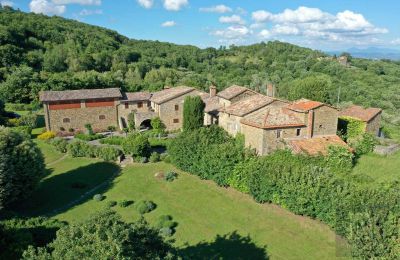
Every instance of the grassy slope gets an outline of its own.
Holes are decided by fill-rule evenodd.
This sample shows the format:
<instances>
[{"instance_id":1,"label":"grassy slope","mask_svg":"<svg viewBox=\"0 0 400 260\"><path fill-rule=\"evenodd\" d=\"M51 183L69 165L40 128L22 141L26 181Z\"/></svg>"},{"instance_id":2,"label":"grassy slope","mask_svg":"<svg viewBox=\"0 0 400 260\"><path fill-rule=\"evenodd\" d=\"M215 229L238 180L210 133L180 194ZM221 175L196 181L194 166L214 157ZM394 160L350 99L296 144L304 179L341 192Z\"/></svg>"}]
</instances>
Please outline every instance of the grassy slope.
<instances>
[{"instance_id":1,"label":"grassy slope","mask_svg":"<svg viewBox=\"0 0 400 260\"><path fill-rule=\"evenodd\" d=\"M388 156L382 156L374 154L370 154L362 156L355 167L353 171L354 174L366 175L369 176L376 181L379 182L400 180L400 152L397 152L396 154Z\"/></svg>"},{"instance_id":2,"label":"grassy slope","mask_svg":"<svg viewBox=\"0 0 400 260\"><path fill-rule=\"evenodd\" d=\"M141 199L153 200L157 205L157 209L145 216L151 224L158 215L169 214L179 223L174 237L176 245L186 249L187 253L192 253L210 256L210 251L214 253L222 250L227 258L237 257L238 255L257 258L262 247L266 245L266 250L273 259L327 259L335 257L335 234L328 227L310 219L294 215L287 211L271 205L261 205L256 203L248 196L233 190L218 187L213 183L201 180L194 176L182 172L176 181L169 183L154 178L154 172L175 169L170 165L163 163L136 165L124 169L122 174L114 180L112 186L96 192L103 192L107 198L101 202L91 200L92 195L72 208L66 209L53 217L70 222L80 221L86 218L92 213L105 207L107 201L114 200L119 201L124 199L137 201ZM110 177L115 168L109 164L102 163L96 160L83 158L74 159L68 158L50 165L52 173L43 180L42 184L32 198L34 207L28 208L24 207L24 213L37 214L50 213L54 210L81 196L84 192ZM193 246L202 241L214 241L218 235L232 234L236 232L244 237L248 235L258 248L246 246L242 243L234 243L219 239L220 243L214 243L212 247ZM123 216L126 221L132 221L140 217L132 205L127 208L118 207L114 208ZM75 181L81 181L89 183L89 187L81 190L73 190L69 185ZM48 156L53 156L52 148L38 141L48 160L54 162L54 158L50 160Z\"/></svg>"}]
</instances>

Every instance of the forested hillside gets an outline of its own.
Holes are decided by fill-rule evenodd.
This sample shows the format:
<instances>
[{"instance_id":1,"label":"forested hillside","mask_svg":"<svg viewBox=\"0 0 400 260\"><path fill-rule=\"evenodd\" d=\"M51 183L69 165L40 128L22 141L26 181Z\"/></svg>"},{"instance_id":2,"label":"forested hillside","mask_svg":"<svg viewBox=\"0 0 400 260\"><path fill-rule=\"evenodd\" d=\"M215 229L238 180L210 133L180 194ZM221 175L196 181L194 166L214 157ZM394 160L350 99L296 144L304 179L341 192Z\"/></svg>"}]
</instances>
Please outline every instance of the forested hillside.
<instances>
[{"instance_id":1,"label":"forested hillside","mask_svg":"<svg viewBox=\"0 0 400 260\"><path fill-rule=\"evenodd\" d=\"M361 59L351 59L351 67L345 67L321 52L281 42L271 42L239 47L235 46L202 49L192 46L184 46L161 42L132 40L118 34L117 32L67 19L26 13L6 8L0 10L0 97L8 102L30 102L37 99L39 91L43 89L63 90L69 89L119 87L130 91L159 89L166 85L186 85L204 89L213 83L220 90L232 84L244 85L264 92L266 82L275 83L279 97L292 99L306 97L328 102L336 105L340 87L340 103L352 102L366 106L374 106L383 108L385 122L392 127L400 125L400 63L391 61L376 61Z\"/></svg>"}]
</instances>

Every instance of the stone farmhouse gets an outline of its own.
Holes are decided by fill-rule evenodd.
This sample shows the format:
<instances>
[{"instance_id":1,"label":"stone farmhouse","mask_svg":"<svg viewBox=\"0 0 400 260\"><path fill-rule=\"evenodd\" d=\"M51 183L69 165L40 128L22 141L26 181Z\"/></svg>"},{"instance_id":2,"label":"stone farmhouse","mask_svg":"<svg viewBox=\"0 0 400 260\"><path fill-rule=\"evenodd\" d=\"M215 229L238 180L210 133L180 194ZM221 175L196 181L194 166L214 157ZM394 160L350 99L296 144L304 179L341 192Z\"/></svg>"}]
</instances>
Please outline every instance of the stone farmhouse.
<instances>
[{"instance_id":1,"label":"stone farmhouse","mask_svg":"<svg viewBox=\"0 0 400 260\"><path fill-rule=\"evenodd\" d=\"M167 87L160 91L152 93L148 92L123 93L118 88L57 91L45 91L40 93L40 99L44 106L47 130L58 131L80 130L84 129L84 125L89 123L97 131L106 130L110 125L122 129L127 127L129 114L134 113L135 125L138 128L150 126L150 120L155 117L160 117L168 130L177 130L182 127L183 113L183 103L186 96L200 96L205 104L204 125L217 124L234 136L240 133L244 136L246 146L255 149L259 155L264 155L281 148L291 148L295 153L323 154L327 152L327 148L332 145L348 146L336 135L339 112L336 108L320 102L304 99L291 102L274 97L274 88L270 85L266 86L268 95L264 95L244 87L235 85L218 92L215 86L211 86L208 93L189 87L183 86L171 88ZM367 129L373 129L373 125L379 124L378 115L376 115L369 121L371 126ZM372 111L368 115L373 115Z\"/></svg>"},{"instance_id":2,"label":"stone farmhouse","mask_svg":"<svg viewBox=\"0 0 400 260\"><path fill-rule=\"evenodd\" d=\"M353 105L341 111L339 115L340 118L344 118L347 117L355 119L364 122L365 126L364 132L371 133L371 134L379 137L382 136L381 125L382 109L378 108L364 108L360 106L354 105Z\"/></svg>"}]
</instances>

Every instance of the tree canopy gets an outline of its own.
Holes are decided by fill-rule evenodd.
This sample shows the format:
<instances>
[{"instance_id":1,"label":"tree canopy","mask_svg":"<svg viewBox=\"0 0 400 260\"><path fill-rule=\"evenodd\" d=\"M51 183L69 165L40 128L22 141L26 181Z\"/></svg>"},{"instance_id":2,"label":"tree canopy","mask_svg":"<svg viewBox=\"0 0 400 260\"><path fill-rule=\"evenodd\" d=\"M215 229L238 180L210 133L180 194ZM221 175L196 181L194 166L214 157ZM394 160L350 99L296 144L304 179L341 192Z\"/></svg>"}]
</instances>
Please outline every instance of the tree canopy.
<instances>
[{"instance_id":1,"label":"tree canopy","mask_svg":"<svg viewBox=\"0 0 400 260\"><path fill-rule=\"evenodd\" d=\"M203 126L204 124L204 111L205 105L200 96L188 96L184 99L183 118L183 129L184 131L197 129Z\"/></svg>"}]
</instances>

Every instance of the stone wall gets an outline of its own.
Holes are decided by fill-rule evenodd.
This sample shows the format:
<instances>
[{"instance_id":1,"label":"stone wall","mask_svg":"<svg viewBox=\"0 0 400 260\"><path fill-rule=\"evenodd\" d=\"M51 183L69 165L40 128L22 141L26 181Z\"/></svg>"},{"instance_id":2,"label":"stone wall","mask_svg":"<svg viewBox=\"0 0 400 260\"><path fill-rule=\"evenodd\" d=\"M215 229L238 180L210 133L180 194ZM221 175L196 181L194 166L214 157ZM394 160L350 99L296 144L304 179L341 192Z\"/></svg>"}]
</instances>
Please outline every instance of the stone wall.
<instances>
[{"instance_id":1,"label":"stone wall","mask_svg":"<svg viewBox=\"0 0 400 260\"><path fill-rule=\"evenodd\" d=\"M335 135L337 131L338 117L338 111L335 109L324 105L318 108L314 109L314 119L313 132L313 136L330 135Z\"/></svg>"},{"instance_id":2,"label":"stone wall","mask_svg":"<svg viewBox=\"0 0 400 260\"><path fill-rule=\"evenodd\" d=\"M118 101L115 101L115 106L97 107L85 107L83 104L81 108L69 109L53 110L49 110L45 107L45 113L48 112L47 127L48 129L56 132L61 131L61 127L67 131L71 128L77 130L85 130L85 124L91 124L93 129L99 131L106 130L108 126L113 126L118 127L117 110L116 106ZM104 116L104 119L100 119L100 116ZM64 121L68 118L69 122Z\"/></svg>"},{"instance_id":3,"label":"stone wall","mask_svg":"<svg viewBox=\"0 0 400 260\"><path fill-rule=\"evenodd\" d=\"M118 106L118 113L119 121L121 122L125 121L127 124L128 120L128 115L132 112L136 114L138 114L135 118L135 127L139 127L141 122L146 119L150 119L150 118L154 117L154 113L152 112L151 103L147 101L141 101L143 106L139 106L140 101L132 101L124 102L126 101L122 102ZM123 128L122 123L120 123L120 128L122 129ZM126 102L128 105L128 107L125 106Z\"/></svg>"},{"instance_id":4,"label":"stone wall","mask_svg":"<svg viewBox=\"0 0 400 260\"><path fill-rule=\"evenodd\" d=\"M190 92L158 105L156 104L151 104L165 125L167 130L174 130L181 129L183 124L183 106L184 100L186 96L195 96L200 94L200 92L196 90ZM178 110L174 110L176 105L177 105Z\"/></svg>"},{"instance_id":5,"label":"stone wall","mask_svg":"<svg viewBox=\"0 0 400 260\"><path fill-rule=\"evenodd\" d=\"M366 124L366 132L373 134L374 136L378 136L380 132L381 113L380 113L377 115L371 120Z\"/></svg>"},{"instance_id":6,"label":"stone wall","mask_svg":"<svg viewBox=\"0 0 400 260\"><path fill-rule=\"evenodd\" d=\"M241 132L241 125L240 121L243 117L236 116L234 115L230 115L226 113L222 112L220 112L219 117L219 126L220 126L225 129L228 133L234 136L236 136L236 134Z\"/></svg>"},{"instance_id":7,"label":"stone wall","mask_svg":"<svg viewBox=\"0 0 400 260\"><path fill-rule=\"evenodd\" d=\"M256 150L257 154L262 155L263 155L264 147L264 139L263 141L264 135L264 130L259 128L254 127L242 124L241 127L242 133L244 136L245 142L245 146L249 148L254 149Z\"/></svg>"}]
</instances>

